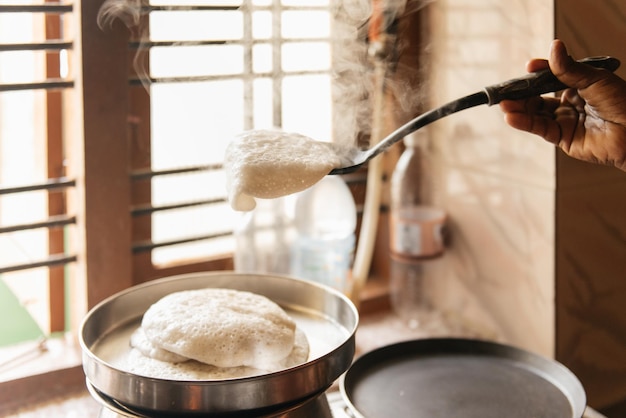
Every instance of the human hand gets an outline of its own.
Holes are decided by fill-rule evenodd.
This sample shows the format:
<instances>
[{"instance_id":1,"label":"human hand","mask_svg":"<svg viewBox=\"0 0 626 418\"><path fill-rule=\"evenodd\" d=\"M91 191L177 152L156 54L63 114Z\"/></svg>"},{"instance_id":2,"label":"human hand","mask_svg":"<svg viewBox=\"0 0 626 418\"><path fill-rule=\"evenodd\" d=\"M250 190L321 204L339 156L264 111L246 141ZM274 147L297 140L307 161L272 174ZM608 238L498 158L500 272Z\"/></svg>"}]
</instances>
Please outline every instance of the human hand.
<instances>
[{"instance_id":1,"label":"human hand","mask_svg":"<svg viewBox=\"0 0 626 418\"><path fill-rule=\"evenodd\" d=\"M563 42L555 39L551 46L549 60L535 59L528 63L527 70L531 72L549 68L558 79L570 88L564 90L560 98L550 97L537 97L521 100L504 100L499 104L505 115L505 121L512 127L539 135L549 142L557 146L570 156L584 161L613 166L626 172L626 81L607 70L594 68L577 62L570 57Z\"/></svg>"}]
</instances>

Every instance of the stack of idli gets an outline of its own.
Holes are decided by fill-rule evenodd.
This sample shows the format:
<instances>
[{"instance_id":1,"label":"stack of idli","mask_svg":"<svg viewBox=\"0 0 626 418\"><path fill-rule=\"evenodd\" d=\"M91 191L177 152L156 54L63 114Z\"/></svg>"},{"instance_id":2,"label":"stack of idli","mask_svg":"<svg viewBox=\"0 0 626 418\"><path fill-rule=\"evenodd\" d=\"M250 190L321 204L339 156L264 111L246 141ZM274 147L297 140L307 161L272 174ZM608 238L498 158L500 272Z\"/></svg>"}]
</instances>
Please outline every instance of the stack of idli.
<instances>
[{"instance_id":1,"label":"stack of idli","mask_svg":"<svg viewBox=\"0 0 626 418\"><path fill-rule=\"evenodd\" d=\"M177 380L203 380L235 378L269 373L298 365L307 361L309 353L309 345L305 334L297 327L295 322L280 306L264 296L249 292L217 288L208 288L171 293L149 307L142 318L141 325L130 337L131 350L128 355L125 367L129 372L149 377Z\"/></svg>"}]
</instances>

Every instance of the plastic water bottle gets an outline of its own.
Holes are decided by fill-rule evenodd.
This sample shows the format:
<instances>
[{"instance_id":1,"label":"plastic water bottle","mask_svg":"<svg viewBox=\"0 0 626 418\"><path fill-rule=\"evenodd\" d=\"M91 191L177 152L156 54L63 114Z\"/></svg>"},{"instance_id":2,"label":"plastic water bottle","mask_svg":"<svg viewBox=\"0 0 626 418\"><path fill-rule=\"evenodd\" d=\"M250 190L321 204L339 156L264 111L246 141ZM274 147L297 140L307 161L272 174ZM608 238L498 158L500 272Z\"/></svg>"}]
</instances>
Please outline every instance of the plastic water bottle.
<instances>
[{"instance_id":1,"label":"plastic water bottle","mask_svg":"<svg viewBox=\"0 0 626 418\"><path fill-rule=\"evenodd\" d=\"M291 274L297 277L308 279L330 286L347 294L351 289L351 280L350 271L353 259L355 244L356 214L356 206L351 192L341 177L337 176L326 176L313 187L298 194L295 205L295 220L296 238L292 247Z\"/></svg>"},{"instance_id":2,"label":"plastic water bottle","mask_svg":"<svg viewBox=\"0 0 626 418\"><path fill-rule=\"evenodd\" d=\"M444 242L445 228L447 217L445 211L432 204L434 178L435 174L428 157L428 139L423 131L406 137L404 141L406 148L398 161L391 180L390 242L391 260L390 292L392 309L412 328L425 327L437 316L431 302L434 285L433 281L438 280L442 274L442 257L445 247Z\"/></svg>"},{"instance_id":3,"label":"plastic water bottle","mask_svg":"<svg viewBox=\"0 0 626 418\"><path fill-rule=\"evenodd\" d=\"M243 214L241 221L234 231L235 240L234 267L236 272L290 274L290 247L294 238L293 211L291 207L294 200L284 197L275 199L257 199L257 205L254 210Z\"/></svg>"}]
</instances>

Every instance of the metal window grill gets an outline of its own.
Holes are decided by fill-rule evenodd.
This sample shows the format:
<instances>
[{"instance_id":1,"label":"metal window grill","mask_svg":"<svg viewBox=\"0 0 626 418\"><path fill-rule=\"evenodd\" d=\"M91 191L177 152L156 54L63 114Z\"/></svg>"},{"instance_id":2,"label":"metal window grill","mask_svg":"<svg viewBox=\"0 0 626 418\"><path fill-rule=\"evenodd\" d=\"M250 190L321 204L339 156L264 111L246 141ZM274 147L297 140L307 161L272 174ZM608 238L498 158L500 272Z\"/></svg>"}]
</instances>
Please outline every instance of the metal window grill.
<instances>
[{"instance_id":1,"label":"metal window grill","mask_svg":"<svg viewBox=\"0 0 626 418\"><path fill-rule=\"evenodd\" d=\"M162 39L154 40L149 37L140 39L132 39L129 44L130 51L147 61L151 52L156 49L174 50L179 48L203 46L222 47L240 47L243 61L241 71L224 74L219 73L195 75L155 76L148 74L131 76L130 87L146 84L152 86L241 80L243 84L243 130L255 128L254 117L254 81L260 79L271 80L273 93L271 107L272 125L278 127L283 125L283 104L281 100L284 77L330 74L330 69L302 69L290 71L284 69L282 63L283 45L311 42L318 42L330 43L330 37L286 37L281 32L281 23L285 12L328 12L330 6L286 6L277 1L269 5L257 6L250 0L246 0L235 6L183 6L174 4L144 7L143 12L152 16L158 14L200 12L228 12L237 13L240 17L242 32L239 38L230 38L178 39L174 40ZM160 205L150 202L134 205L131 214L140 222L139 218L181 209L201 206L212 207L225 204L227 198L223 195L200 200L186 201ZM162 248L192 242L215 239L230 236L232 229L227 225L222 225L225 229L203 234L187 236L164 240L155 240L151 235L136 241L133 246L133 252L138 253L149 252L156 248ZM208 173L221 171L221 163L169 168L161 170L138 166L131 175L132 181L138 183L148 180L159 179L192 173ZM253 31L253 15L260 12L271 15L272 25L271 35L261 39L255 37ZM264 71L254 70L254 47L263 44L271 48L271 69ZM145 67L151 66L144 60Z\"/></svg>"},{"instance_id":2,"label":"metal window grill","mask_svg":"<svg viewBox=\"0 0 626 418\"><path fill-rule=\"evenodd\" d=\"M33 92L33 96L44 97L41 105L33 98L32 105L41 111L39 117L46 125L33 132L37 142L45 145L47 152L43 158L44 166L41 180L22 184L17 183L11 178L10 185L0 181L0 215L7 200L22 196L44 196L47 208L37 212L48 214L45 218L21 222L13 220L8 224L0 224L0 237L9 237L5 242L11 241L11 237L28 234L32 231L45 231L37 241L47 240L45 252L36 251L32 254L27 251L24 259L9 259L5 256L0 264L0 275L45 268L48 287L47 298L49 315L46 320L48 332L65 330L65 265L77 261L77 256L67 252L65 244L65 228L76 224L76 218L66 211L66 191L76 186L75 180L63 176L63 149L62 116L60 112L62 92L74 86L74 81L62 72L63 54L73 48L73 41L65 35L63 22L65 17L73 12L73 4L56 2L46 2L39 4L0 4L0 15L20 19L24 17L32 20L35 34L32 41L14 42L17 38L3 37L8 41L0 41L0 64L20 54L36 57L33 61L38 68L23 68L25 74L34 69L37 75L29 77L20 77L16 80L3 80L0 84L0 95L14 97ZM13 132L1 140L17 143L23 139ZM0 141L0 153L4 153L2 141Z\"/></svg>"},{"instance_id":3,"label":"metal window grill","mask_svg":"<svg viewBox=\"0 0 626 418\"><path fill-rule=\"evenodd\" d=\"M308 16L317 13L330 19L332 2L261 2L245 0L233 5L205 2L212 5L145 5L143 21L150 27L150 19L161 16L166 20L173 14L204 15L230 13L236 16L241 27L238 36L215 34L203 37L177 37L173 39L155 37L131 36L128 45L129 54L144 60L146 73L129 72L128 87L132 99L145 93L143 85L173 87L237 81L241 84L241 130L256 128L255 81L262 80L270 84L272 93L266 116L276 128L284 126L283 84L288 77L330 76L332 71L330 61L327 66L305 66L285 68L286 47L317 44L331 45L330 31L305 35L291 35L283 29L287 15L300 13ZM26 51L42 54L45 58L45 77L24 82L0 82L0 95L24 91L41 91L47 96L48 125L55 122L51 115L56 115L58 126L47 130L49 176L38 183L8 186L0 181L0 211L3 197L32 193L47 193L50 210L46 219L0 225L0 236L35 229L47 229L51 241L48 258L18 262L0 263L0 274L45 267L57 273L58 294L62 293L62 267L77 260L77 256L65 250L64 229L77 227L76 215L66 212L66 193L77 186L75 179L64 178L63 163L62 114L53 111L55 106L60 107L60 94L74 87L74 80L61 71L63 54L73 49L74 43L63 31L63 17L74 12L74 5L63 2L45 2L31 5L0 5L0 13L44 15L42 38L32 42L0 42L0 56ZM227 206L225 193L159 202L153 199L154 185L160 181L185 176L218 174L222 171L221 160L190 163L173 161L166 167L154 165L150 147L154 132L135 126L133 111L150 121L152 96L135 101L141 109L132 108L129 117L130 139L132 143L135 128L145 130L142 134L143 148L132 150L129 181L138 197L133 197L129 212L135 229L142 232L133 236L132 253L146 261L143 255L154 256L154 250L179 247L190 243L219 242L232 236L232 225L217 221L211 230L182 231L176 236L158 237L151 223L160 216L187 210L216 210ZM236 71L222 72L209 69L201 73L172 75L150 72L150 55L156 51L175 51L189 47L215 47L221 52L233 47L239 48L241 65ZM271 19L271 29L261 37L254 30L255 17L261 14ZM255 50L258 46L270 51L267 67L257 68L255 62ZM136 35L142 32L130 31Z\"/></svg>"},{"instance_id":4,"label":"metal window grill","mask_svg":"<svg viewBox=\"0 0 626 418\"><path fill-rule=\"evenodd\" d=\"M40 4L0 5L0 14L41 14L45 16L43 23L42 38L38 42L0 43L0 60L5 52L40 51L45 54L45 79L27 82L0 83L0 94L8 92L40 90L46 91L47 99L46 111L48 123L55 129L60 129L60 120L51 120L55 117L50 114L50 108L57 104L59 91L73 87L74 81L66 77L61 77L59 65L59 56L62 51L73 49L73 41L63 38L62 27L63 15L73 12L73 5L59 2L49 2ZM47 228L51 231L75 223L75 218L71 215L55 211L52 200L61 198L66 189L75 187L75 181L61 176L52 176L38 183L15 186L4 186L0 183L0 210L3 196L43 191L48 193L49 205L49 217L39 221L9 225L0 225L0 234L4 234L41 228ZM60 265L77 260L76 256L62 253L53 253L46 259L0 266L0 274L39 267L48 267ZM49 149L61 149L62 145L59 133L48 131L47 145ZM62 161L53 162L48 160L49 165L62 165ZM49 158L56 153L50 152Z\"/></svg>"},{"instance_id":5,"label":"metal window grill","mask_svg":"<svg viewBox=\"0 0 626 418\"><path fill-rule=\"evenodd\" d=\"M253 125L252 98L254 94L252 84L254 78L270 78L273 84L272 120L275 126L282 126L281 97L282 79L287 75L320 74L329 70L283 71L281 64L281 45L288 42L330 41L328 39L312 38L284 38L280 33L282 13L286 11L327 11L329 6L283 6L277 2L264 6L253 6L252 1L245 1L236 6L194 6L177 4L144 6L143 13L190 12L237 11L243 20L243 36L239 39L215 39L160 41L134 39L129 42L131 52L149 53L152 48L176 48L203 45L239 45L243 48L244 66L242 73L224 75L212 74L178 77L130 77L129 86L137 86L146 81L152 85L226 80L236 78L244 80L244 99L245 113L244 129L251 129ZM46 38L40 42L0 44L0 53L12 51L43 51L50 54L58 54L62 51L72 49L73 41L61 38L59 23L55 30L46 29ZM0 83L0 92L43 89L49 92L73 87L73 80L61 77L50 71L45 80L22 83ZM59 2L47 2L42 4L22 5L0 5L0 13L40 13L60 19L62 15L73 11L73 5ZM139 169L131 173L131 181L136 182L162 176L170 176L194 172L221 170L221 164L210 164L164 170ZM0 196L16 193L25 193L38 190L61 191L65 188L75 187L73 179L51 178L44 183L14 187L0 187ZM209 205L225 202L223 197L212 199L157 206L149 204L139 205L130 210L133 217L149 216L153 213L201 205ZM58 214L47 220L25 224L0 226L0 234L35 228L55 228L74 223L75 219L72 215ZM272 36L266 39L254 39L252 31L252 13L260 11L270 12L274 26ZM253 46L261 43L272 46L272 70L265 72L253 72ZM227 235L229 230L215 234L182 238L165 242L142 241L135 244L133 248L135 252L149 251L153 248ZM75 261L75 256L52 255L50 259L0 267L0 273L31 268L37 266L56 265L60 260Z\"/></svg>"}]
</instances>

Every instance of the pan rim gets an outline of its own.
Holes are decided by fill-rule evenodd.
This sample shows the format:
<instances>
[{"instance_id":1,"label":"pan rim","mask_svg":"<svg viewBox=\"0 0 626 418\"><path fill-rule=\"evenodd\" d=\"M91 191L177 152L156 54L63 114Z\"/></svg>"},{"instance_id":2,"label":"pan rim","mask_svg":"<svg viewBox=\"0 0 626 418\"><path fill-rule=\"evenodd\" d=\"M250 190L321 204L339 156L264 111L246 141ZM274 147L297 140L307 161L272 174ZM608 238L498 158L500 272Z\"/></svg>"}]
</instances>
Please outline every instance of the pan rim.
<instances>
[{"instance_id":1,"label":"pan rim","mask_svg":"<svg viewBox=\"0 0 626 418\"><path fill-rule=\"evenodd\" d=\"M574 373L561 363L548 357L510 345L489 340L458 337L434 337L402 341L377 348L362 355L354 361L349 370L340 378L339 387L343 398L351 412L357 418L372 418L364 416L353 396L353 388L361 376L366 375L374 366L381 366L381 358L389 361L391 355L401 352L403 356L410 357L411 353L406 350L417 347L422 350L416 354L433 358L453 354L463 355L469 357L478 355L489 356L489 351L507 354L508 358L500 354L494 357L523 364L536 371L538 366L542 365L557 371L567 378L571 387L570 389L553 374L543 370L535 376L542 378L552 385L567 399L574 418L582 417L586 408L586 394L581 382ZM461 348L470 346L478 352L465 351ZM438 347L438 349L429 354L429 347Z\"/></svg>"},{"instance_id":2,"label":"pan rim","mask_svg":"<svg viewBox=\"0 0 626 418\"><path fill-rule=\"evenodd\" d=\"M357 309L347 297L335 289L313 282L288 276L245 273L237 273L230 271L211 271L172 276L137 285L114 294L95 305L84 317L79 328L79 340L83 356L83 367L86 377L94 387L106 395L128 406L162 412L211 414L226 410L234 400L222 400L225 391L249 389L238 393L247 399L233 411L263 408L291 402L327 388L346 371L354 359L355 345L355 334L358 327L359 317ZM267 286L267 290L256 292L268 296L282 307L302 314L320 322L322 327L331 326L337 329L336 341L302 364L265 374L227 379L203 380L175 380L137 375L112 364L93 350L104 335L118 331L122 324L130 325L139 320L149 302L143 302L144 294L150 302L160 295L180 290L207 287L226 287L254 292L260 286ZM149 387L153 390L172 389L179 397L183 391L201 391L205 398L216 393L215 407L212 400L203 400L199 409L190 410L187 403L181 401L174 406L152 407L152 402L164 403L156 395L126 394L126 390L136 391L139 387ZM247 394L283 386L296 378L298 383L289 385L285 395L277 394L251 395ZM124 312L114 314L116 318L112 319L105 317L122 304L138 300L142 302L136 307L123 308ZM112 379L121 382L125 389L119 389L112 383ZM97 320L102 322L94 329L94 325Z\"/></svg>"}]
</instances>

